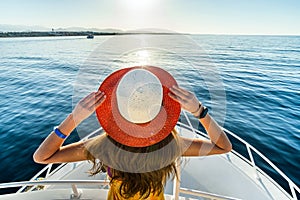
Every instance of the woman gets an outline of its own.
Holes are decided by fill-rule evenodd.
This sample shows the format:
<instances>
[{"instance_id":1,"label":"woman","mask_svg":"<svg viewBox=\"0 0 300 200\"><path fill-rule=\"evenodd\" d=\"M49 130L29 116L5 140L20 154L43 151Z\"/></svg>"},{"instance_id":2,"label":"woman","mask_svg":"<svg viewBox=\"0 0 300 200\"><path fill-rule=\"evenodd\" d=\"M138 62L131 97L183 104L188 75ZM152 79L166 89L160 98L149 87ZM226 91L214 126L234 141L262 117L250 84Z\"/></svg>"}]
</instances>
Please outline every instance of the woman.
<instances>
[{"instance_id":1,"label":"woman","mask_svg":"<svg viewBox=\"0 0 300 200\"><path fill-rule=\"evenodd\" d=\"M163 193L165 181L171 176L176 176L175 160L181 156L202 156L225 153L230 151L232 147L225 133L209 114L207 108L201 104L194 94L177 86L176 82L170 74L158 67L134 67L120 70L110 75L102 84L97 92L93 92L81 100L67 117L44 141L36 151L33 157L35 162L45 164L89 160L94 163L90 174L96 174L102 171L107 172L110 179L110 189L107 199L164 199ZM84 120L92 114L95 110L99 121L106 133L86 141L81 141L63 146L64 139ZM184 138L178 135L175 126L179 116L181 108L193 114L201 123L209 135L210 140Z\"/></svg>"}]
</instances>

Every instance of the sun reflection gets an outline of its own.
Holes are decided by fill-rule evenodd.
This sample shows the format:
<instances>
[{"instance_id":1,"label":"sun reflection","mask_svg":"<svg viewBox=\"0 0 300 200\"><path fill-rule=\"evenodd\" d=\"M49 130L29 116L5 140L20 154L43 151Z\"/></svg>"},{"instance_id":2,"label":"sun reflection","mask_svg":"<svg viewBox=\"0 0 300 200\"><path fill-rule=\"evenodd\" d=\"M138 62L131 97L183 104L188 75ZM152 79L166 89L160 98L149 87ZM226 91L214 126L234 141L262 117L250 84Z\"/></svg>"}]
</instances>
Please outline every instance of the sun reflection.
<instances>
[{"instance_id":1,"label":"sun reflection","mask_svg":"<svg viewBox=\"0 0 300 200\"><path fill-rule=\"evenodd\" d=\"M151 65L153 60L152 54L149 50L141 49L140 49L133 52L127 53L129 54L124 54L122 58L120 59L124 61L123 62L122 65L126 67L138 66L147 65Z\"/></svg>"},{"instance_id":2,"label":"sun reflection","mask_svg":"<svg viewBox=\"0 0 300 200\"><path fill-rule=\"evenodd\" d=\"M136 52L136 56L141 60L144 60L149 58L149 52L146 50L143 50Z\"/></svg>"},{"instance_id":3,"label":"sun reflection","mask_svg":"<svg viewBox=\"0 0 300 200\"><path fill-rule=\"evenodd\" d=\"M141 50L137 52L136 51L135 56L139 65L145 65L149 64L150 60L150 52L146 50Z\"/></svg>"}]
</instances>

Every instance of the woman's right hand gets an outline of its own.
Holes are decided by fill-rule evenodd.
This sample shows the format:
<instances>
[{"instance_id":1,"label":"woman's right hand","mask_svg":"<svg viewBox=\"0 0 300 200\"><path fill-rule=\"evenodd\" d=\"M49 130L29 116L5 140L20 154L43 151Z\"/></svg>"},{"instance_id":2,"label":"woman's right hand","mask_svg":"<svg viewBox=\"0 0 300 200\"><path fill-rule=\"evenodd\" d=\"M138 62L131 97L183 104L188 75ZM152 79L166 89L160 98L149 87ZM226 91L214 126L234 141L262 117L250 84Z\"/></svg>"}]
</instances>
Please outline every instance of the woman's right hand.
<instances>
[{"instance_id":1,"label":"woman's right hand","mask_svg":"<svg viewBox=\"0 0 300 200\"><path fill-rule=\"evenodd\" d=\"M91 93L84 98L80 100L73 110L72 112L73 118L76 124L78 124L90 116L104 101L106 97L104 93L99 90L99 91Z\"/></svg>"},{"instance_id":2,"label":"woman's right hand","mask_svg":"<svg viewBox=\"0 0 300 200\"><path fill-rule=\"evenodd\" d=\"M36 151L33 157L35 162L40 163L46 164L50 163L71 162L79 161L87 159L84 153L84 144L82 141L61 147L64 141L61 137L59 137L52 131L50 135L47 137ZM98 92L93 92L88 95L84 98L80 100L73 110L71 114L57 127L64 135L68 136L75 129L78 124L88 117L102 104L106 97L104 93L100 91L96 91Z\"/></svg>"}]
</instances>

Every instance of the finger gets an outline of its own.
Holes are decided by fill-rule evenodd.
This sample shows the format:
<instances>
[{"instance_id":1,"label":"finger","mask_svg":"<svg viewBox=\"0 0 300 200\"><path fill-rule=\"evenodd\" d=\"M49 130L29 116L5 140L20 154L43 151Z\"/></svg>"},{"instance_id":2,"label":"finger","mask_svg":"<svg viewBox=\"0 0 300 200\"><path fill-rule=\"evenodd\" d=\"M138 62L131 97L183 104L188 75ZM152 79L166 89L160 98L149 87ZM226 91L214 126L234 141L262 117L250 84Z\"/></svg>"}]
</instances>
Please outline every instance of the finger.
<instances>
[{"instance_id":1,"label":"finger","mask_svg":"<svg viewBox=\"0 0 300 200\"><path fill-rule=\"evenodd\" d=\"M106 95L103 94L101 97L101 98L98 99L95 103L95 109L96 109L103 103L106 98Z\"/></svg>"},{"instance_id":2,"label":"finger","mask_svg":"<svg viewBox=\"0 0 300 200\"><path fill-rule=\"evenodd\" d=\"M90 100L94 97L103 93L105 93L99 90L97 91L92 92L85 98L88 100Z\"/></svg>"},{"instance_id":3,"label":"finger","mask_svg":"<svg viewBox=\"0 0 300 200\"><path fill-rule=\"evenodd\" d=\"M79 101L82 102L84 104L85 104L91 100L91 98L92 100L95 95L95 92L91 92L91 93Z\"/></svg>"},{"instance_id":4,"label":"finger","mask_svg":"<svg viewBox=\"0 0 300 200\"><path fill-rule=\"evenodd\" d=\"M190 94L190 92L186 90L175 85L172 87L178 90L183 94L187 96L191 95Z\"/></svg>"},{"instance_id":5,"label":"finger","mask_svg":"<svg viewBox=\"0 0 300 200\"><path fill-rule=\"evenodd\" d=\"M102 99L105 95L105 93L103 92L99 92L101 93L96 94L95 99L95 103Z\"/></svg>"},{"instance_id":6,"label":"finger","mask_svg":"<svg viewBox=\"0 0 300 200\"><path fill-rule=\"evenodd\" d=\"M171 93L168 93L168 94L172 99L181 104L182 103L182 99L178 96L175 95Z\"/></svg>"},{"instance_id":7,"label":"finger","mask_svg":"<svg viewBox=\"0 0 300 200\"><path fill-rule=\"evenodd\" d=\"M85 98L83 102L83 106L86 107L90 107L94 104L96 97L96 92L93 92Z\"/></svg>"},{"instance_id":8,"label":"finger","mask_svg":"<svg viewBox=\"0 0 300 200\"><path fill-rule=\"evenodd\" d=\"M86 106L89 108L94 107L92 106L96 106L95 105L99 100L103 98L104 94L104 92L98 91L96 92L95 93L94 98L92 98L87 102Z\"/></svg>"},{"instance_id":9,"label":"finger","mask_svg":"<svg viewBox=\"0 0 300 200\"><path fill-rule=\"evenodd\" d=\"M185 101L183 100L179 97L171 93L167 94L174 100L180 104L181 108L186 110L186 105L185 107L183 102Z\"/></svg>"},{"instance_id":10,"label":"finger","mask_svg":"<svg viewBox=\"0 0 300 200\"><path fill-rule=\"evenodd\" d=\"M178 89L180 88L177 88L173 86L173 87L170 88L170 91L175 95L181 98L182 99L186 99L187 97L183 92Z\"/></svg>"},{"instance_id":11,"label":"finger","mask_svg":"<svg viewBox=\"0 0 300 200\"><path fill-rule=\"evenodd\" d=\"M104 101L106 97L107 96L103 94L102 96L101 94L101 97L97 99L94 103L94 104L87 108L87 109L91 111L95 111Z\"/></svg>"},{"instance_id":12,"label":"finger","mask_svg":"<svg viewBox=\"0 0 300 200\"><path fill-rule=\"evenodd\" d=\"M99 90L94 93L98 94L105 93L103 91Z\"/></svg>"},{"instance_id":13,"label":"finger","mask_svg":"<svg viewBox=\"0 0 300 200\"><path fill-rule=\"evenodd\" d=\"M95 98L97 99L105 94L105 93L101 91L97 91L95 94Z\"/></svg>"}]
</instances>

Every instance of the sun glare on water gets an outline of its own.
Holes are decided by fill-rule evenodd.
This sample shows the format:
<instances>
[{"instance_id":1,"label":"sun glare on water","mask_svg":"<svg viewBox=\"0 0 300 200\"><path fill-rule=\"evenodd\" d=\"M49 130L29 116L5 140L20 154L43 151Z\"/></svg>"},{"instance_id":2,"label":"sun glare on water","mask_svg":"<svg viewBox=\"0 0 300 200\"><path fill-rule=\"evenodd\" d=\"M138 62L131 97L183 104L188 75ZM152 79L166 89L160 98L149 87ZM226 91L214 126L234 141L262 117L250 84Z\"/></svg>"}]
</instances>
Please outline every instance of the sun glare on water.
<instances>
[{"instance_id":1,"label":"sun glare on water","mask_svg":"<svg viewBox=\"0 0 300 200\"><path fill-rule=\"evenodd\" d=\"M127 54L124 54L122 58L120 58L124 61L123 64L123 68L124 66L127 67L138 66L151 65L152 63L152 56L150 51L143 49L139 49L141 50L134 51Z\"/></svg>"},{"instance_id":2,"label":"sun glare on water","mask_svg":"<svg viewBox=\"0 0 300 200\"><path fill-rule=\"evenodd\" d=\"M149 57L149 52L146 50L143 50L139 51L136 53L137 57L138 57L142 60L148 59Z\"/></svg>"},{"instance_id":3,"label":"sun glare on water","mask_svg":"<svg viewBox=\"0 0 300 200\"><path fill-rule=\"evenodd\" d=\"M146 50L141 50L135 53L136 60L138 65L148 65L150 62L150 53Z\"/></svg>"}]
</instances>

